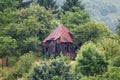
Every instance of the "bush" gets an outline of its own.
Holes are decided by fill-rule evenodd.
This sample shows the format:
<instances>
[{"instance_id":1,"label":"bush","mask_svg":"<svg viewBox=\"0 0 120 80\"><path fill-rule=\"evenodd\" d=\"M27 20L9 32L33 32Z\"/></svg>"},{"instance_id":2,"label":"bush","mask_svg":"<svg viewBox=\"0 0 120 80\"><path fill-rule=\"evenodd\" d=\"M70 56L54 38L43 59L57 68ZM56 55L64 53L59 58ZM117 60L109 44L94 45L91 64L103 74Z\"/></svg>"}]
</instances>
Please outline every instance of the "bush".
<instances>
[{"instance_id":1,"label":"bush","mask_svg":"<svg viewBox=\"0 0 120 80\"><path fill-rule=\"evenodd\" d=\"M69 70L71 69L69 65L67 65L65 60L62 58L56 58L58 59L53 59L48 63L49 62L44 62L39 65L38 64L35 68L34 66L34 70L29 77L29 80L75 80L75 77L73 73L71 73L73 72Z\"/></svg>"},{"instance_id":2,"label":"bush","mask_svg":"<svg viewBox=\"0 0 120 80\"><path fill-rule=\"evenodd\" d=\"M100 53L96 48L95 44L94 44L91 42L87 43L86 43L80 48L82 49L78 50L78 54L76 60L76 64L75 68L76 74L81 73L82 73L82 75L88 76L92 76L96 75L101 74L107 71L107 67L108 63L105 61L103 57Z\"/></svg>"},{"instance_id":3,"label":"bush","mask_svg":"<svg viewBox=\"0 0 120 80\"><path fill-rule=\"evenodd\" d=\"M118 67L110 67L108 71L103 77L104 78L106 78L106 80L120 80L120 68Z\"/></svg>"},{"instance_id":4,"label":"bush","mask_svg":"<svg viewBox=\"0 0 120 80\"><path fill-rule=\"evenodd\" d=\"M20 57L18 62L17 63L15 67L14 67L4 75L3 80L16 80L18 78L22 77L24 73L28 73L31 66L34 60L34 58L33 53L30 52Z\"/></svg>"},{"instance_id":5,"label":"bush","mask_svg":"<svg viewBox=\"0 0 120 80\"><path fill-rule=\"evenodd\" d=\"M113 66L120 67L120 56L117 56L119 57L115 57L111 62L112 67Z\"/></svg>"},{"instance_id":6,"label":"bush","mask_svg":"<svg viewBox=\"0 0 120 80\"><path fill-rule=\"evenodd\" d=\"M8 66L14 66L17 61L17 58L15 57L8 57Z\"/></svg>"}]
</instances>

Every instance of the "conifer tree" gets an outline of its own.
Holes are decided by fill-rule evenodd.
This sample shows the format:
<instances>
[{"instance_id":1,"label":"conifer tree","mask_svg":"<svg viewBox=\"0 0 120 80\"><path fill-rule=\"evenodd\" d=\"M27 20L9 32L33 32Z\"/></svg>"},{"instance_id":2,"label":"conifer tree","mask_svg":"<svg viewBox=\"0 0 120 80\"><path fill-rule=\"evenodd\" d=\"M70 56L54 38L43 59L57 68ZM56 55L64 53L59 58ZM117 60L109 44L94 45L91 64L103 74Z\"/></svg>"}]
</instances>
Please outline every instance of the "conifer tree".
<instances>
[{"instance_id":1,"label":"conifer tree","mask_svg":"<svg viewBox=\"0 0 120 80\"><path fill-rule=\"evenodd\" d=\"M44 6L47 10L50 9L56 9L57 8L56 1L57 0L38 0L38 4L41 6Z\"/></svg>"},{"instance_id":2,"label":"conifer tree","mask_svg":"<svg viewBox=\"0 0 120 80\"><path fill-rule=\"evenodd\" d=\"M84 5L80 4L82 3L82 0L66 0L62 6L62 9L65 11L70 11L75 12L75 11L74 7L78 7L79 9L84 10Z\"/></svg>"}]
</instances>

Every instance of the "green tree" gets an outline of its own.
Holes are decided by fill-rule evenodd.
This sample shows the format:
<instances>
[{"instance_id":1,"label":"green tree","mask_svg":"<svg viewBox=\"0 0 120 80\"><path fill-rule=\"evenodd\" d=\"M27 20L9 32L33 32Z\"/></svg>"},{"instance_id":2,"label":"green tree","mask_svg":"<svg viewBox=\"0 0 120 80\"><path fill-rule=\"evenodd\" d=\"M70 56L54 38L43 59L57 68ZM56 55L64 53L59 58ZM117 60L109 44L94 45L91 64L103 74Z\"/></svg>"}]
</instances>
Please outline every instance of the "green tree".
<instances>
[{"instance_id":1,"label":"green tree","mask_svg":"<svg viewBox=\"0 0 120 80\"><path fill-rule=\"evenodd\" d=\"M78 45L81 46L81 44L80 43L78 43L77 39L75 38L75 36L80 35L80 34L77 33L76 35L76 31L79 31L79 29L76 28L80 27L80 25L85 24L90 21L90 18L89 15L86 12L77 9L78 11L74 13L73 12L70 12L68 11L68 12L66 12L66 14L62 14L60 15L60 22L63 23L65 26L68 27L73 34L73 37L74 37L75 46L78 46ZM75 30L76 30L76 31Z\"/></svg>"},{"instance_id":2,"label":"green tree","mask_svg":"<svg viewBox=\"0 0 120 80\"><path fill-rule=\"evenodd\" d=\"M10 36L5 36L7 37L3 36L5 37L1 36L0 37L0 57L11 56L17 55L16 51L17 45L18 47L16 40L11 38Z\"/></svg>"},{"instance_id":3,"label":"green tree","mask_svg":"<svg viewBox=\"0 0 120 80\"><path fill-rule=\"evenodd\" d=\"M106 62L101 54L97 49L95 45L96 44L94 44L91 42L87 43L85 43L77 53L78 53L76 59L76 64L75 68L76 74L81 72L83 75L88 76L93 76L99 74L101 74L107 71L107 67L108 63Z\"/></svg>"},{"instance_id":4,"label":"green tree","mask_svg":"<svg viewBox=\"0 0 120 80\"><path fill-rule=\"evenodd\" d=\"M62 23L68 27L70 28L77 27L81 24L84 24L90 21L90 17L89 14L84 11L80 10L77 8L76 7L77 12L73 12L75 13L69 11L67 12L65 13L67 14L62 14L60 15L60 19L61 23Z\"/></svg>"},{"instance_id":5,"label":"green tree","mask_svg":"<svg viewBox=\"0 0 120 80\"><path fill-rule=\"evenodd\" d=\"M110 67L108 71L108 72L103 75L103 78L107 78L104 80L108 79L106 80L119 80L120 78L119 74L120 76L120 68L118 67Z\"/></svg>"},{"instance_id":6,"label":"green tree","mask_svg":"<svg viewBox=\"0 0 120 80\"><path fill-rule=\"evenodd\" d=\"M120 56L119 55L117 56L113 59L112 58L111 65L113 66L120 67Z\"/></svg>"},{"instance_id":7,"label":"green tree","mask_svg":"<svg viewBox=\"0 0 120 80\"><path fill-rule=\"evenodd\" d=\"M8 56L17 56L18 55L17 52L17 48L18 46L16 40L11 38L10 36L5 36L7 37L3 36L5 37L1 36L0 37L0 58L2 58L2 69L3 67L4 62L3 64L3 58L6 58L6 66L8 66Z\"/></svg>"},{"instance_id":8,"label":"green tree","mask_svg":"<svg viewBox=\"0 0 120 80\"><path fill-rule=\"evenodd\" d=\"M82 0L66 0L61 7L62 7L62 8L64 12L67 11L75 12L76 10L75 11L74 7L78 7L80 10L84 10L84 5L82 5Z\"/></svg>"},{"instance_id":9,"label":"green tree","mask_svg":"<svg viewBox=\"0 0 120 80\"><path fill-rule=\"evenodd\" d=\"M103 37L105 37L109 35L110 33L110 32L106 26L102 23L97 23L93 21L91 21L89 16L86 12L82 11L78 11L74 13L72 12L66 12L66 14L62 15L61 16L61 20L60 18L61 23L62 23L67 27L68 27L73 34L73 38L75 43L74 43L76 47L76 49L80 47L84 42L92 40L93 41L95 41Z\"/></svg>"},{"instance_id":10,"label":"green tree","mask_svg":"<svg viewBox=\"0 0 120 80\"><path fill-rule=\"evenodd\" d=\"M108 38L103 38L102 40L98 42L98 46L100 46L98 48L102 51L103 51L104 54L107 60L112 60L119 55L120 55L120 48L119 41L114 39Z\"/></svg>"},{"instance_id":11,"label":"green tree","mask_svg":"<svg viewBox=\"0 0 120 80\"><path fill-rule=\"evenodd\" d=\"M40 45L39 47L40 41L42 41L51 31L52 30L53 30L56 23L53 22L56 21L55 17L53 16L51 12L46 10L45 8L41 7L38 5L33 5L32 7L28 8L22 9L16 12L15 17L17 17L15 21L16 22L11 22L8 26L7 24L7 28L5 28L4 35L8 35L12 37L14 40L15 38L17 42L19 47L19 53L23 54L24 53L29 52L29 50L32 50L34 52L39 52L40 48L39 49Z\"/></svg>"},{"instance_id":12,"label":"green tree","mask_svg":"<svg viewBox=\"0 0 120 80\"><path fill-rule=\"evenodd\" d=\"M8 8L15 9L16 9L18 5L18 1L14 0L0 0L0 11L2 11Z\"/></svg>"},{"instance_id":13,"label":"green tree","mask_svg":"<svg viewBox=\"0 0 120 80\"><path fill-rule=\"evenodd\" d=\"M56 0L38 0L38 4L41 6L44 6L48 11L48 9L52 9L53 10L57 8Z\"/></svg>"},{"instance_id":14,"label":"green tree","mask_svg":"<svg viewBox=\"0 0 120 80\"><path fill-rule=\"evenodd\" d=\"M7 35L9 35L13 37L14 38L22 39L22 40L26 38L24 37L37 36L38 36L40 40L43 40L50 32L54 27L53 24L54 26L54 21L56 21L55 18L50 11L45 10L45 8L41 7L38 5L33 5L32 7L24 9L22 9L16 13L16 17L17 17L15 22L18 22L16 23L12 23L8 25L8 29L6 29Z\"/></svg>"},{"instance_id":15,"label":"green tree","mask_svg":"<svg viewBox=\"0 0 120 80\"><path fill-rule=\"evenodd\" d=\"M52 59L50 62L46 63L48 62L44 62L39 65L35 67L33 73L29 76L29 80L31 80L35 79L36 80L40 79L43 80L41 79L46 80L75 80L75 78L73 74L70 70L70 66L66 64L65 60L62 58L58 58L56 59Z\"/></svg>"},{"instance_id":16,"label":"green tree","mask_svg":"<svg viewBox=\"0 0 120 80\"><path fill-rule=\"evenodd\" d=\"M3 36L3 34L5 30L5 29L7 26L8 25L11 23L15 22L16 18L15 16L16 12L9 8L5 9L4 11L0 11L0 27L1 31L0 29L0 35ZM8 13L9 13L9 14L8 15Z\"/></svg>"},{"instance_id":17,"label":"green tree","mask_svg":"<svg viewBox=\"0 0 120 80\"><path fill-rule=\"evenodd\" d=\"M29 37L31 38L27 38L27 39L23 41L23 43L24 47L23 45L24 49L23 48L24 52L27 52L32 51L38 53L40 52L40 39L39 41L38 37Z\"/></svg>"},{"instance_id":18,"label":"green tree","mask_svg":"<svg viewBox=\"0 0 120 80\"><path fill-rule=\"evenodd\" d=\"M75 41L75 45L78 47L79 47L84 43L88 41L94 41L95 42L103 38L104 37L106 37L111 33L105 25L101 23L96 23L93 21L91 21L85 24L77 26L79 27L74 28L71 30L73 33Z\"/></svg>"},{"instance_id":19,"label":"green tree","mask_svg":"<svg viewBox=\"0 0 120 80\"><path fill-rule=\"evenodd\" d=\"M119 22L116 28L116 31L119 36L120 36L120 19Z\"/></svg>"}]
</instances>

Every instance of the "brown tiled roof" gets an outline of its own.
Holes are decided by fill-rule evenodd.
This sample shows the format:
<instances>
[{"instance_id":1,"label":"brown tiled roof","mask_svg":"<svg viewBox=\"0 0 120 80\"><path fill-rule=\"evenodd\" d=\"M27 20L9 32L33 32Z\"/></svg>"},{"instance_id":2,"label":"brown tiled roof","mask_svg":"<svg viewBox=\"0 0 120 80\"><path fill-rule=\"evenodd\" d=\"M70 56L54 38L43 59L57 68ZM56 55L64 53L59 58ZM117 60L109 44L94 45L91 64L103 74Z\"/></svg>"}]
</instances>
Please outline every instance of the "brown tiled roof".
<instances>
[{"instance_id":1,"label":"brown tiled roof","mask_svg":"<svg viewBox=\"0 0 120 80\"><path fill-rule=\"evenodd\" d=\"M69 42L73 43L73 41L70 35L71 34L69 30L62 24L60 24L50 35L43 40L43 42L46 42L50 40L55 40L60 39L60 42Z\"/></svg>"}]
</instances>

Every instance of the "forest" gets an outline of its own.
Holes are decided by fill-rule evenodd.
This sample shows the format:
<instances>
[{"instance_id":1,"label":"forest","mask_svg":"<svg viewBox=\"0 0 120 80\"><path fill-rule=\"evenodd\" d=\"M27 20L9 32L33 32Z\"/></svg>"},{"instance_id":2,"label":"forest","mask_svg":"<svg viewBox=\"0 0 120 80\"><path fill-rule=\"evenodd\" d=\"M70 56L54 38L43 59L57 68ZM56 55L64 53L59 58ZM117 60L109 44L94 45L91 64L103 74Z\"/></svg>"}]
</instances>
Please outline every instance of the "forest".
<instances>
[{"instance_id":1,"label":"forest","mask_svg":"<svg viewBox=\"0 0 120 80\"><path fill-rule=\"evenodd\" d=\"M111 31L108 27L110 26L106 26L104 22L98 22L94 21L90 14L86 11L86 8L84 4L82 4L82 0L67 0L62 3L62 5L58 5L56 0L33 0L25 2L21 0L0 0L0 80L120 80L120 21L119 16L115 18L118 20L118 25L116 22L115 26L116 26L115 32ZM63 24L65 26L71 31L73 40L73 45L75 52L76 57L72 60L68 57L64 56L61 51L61 55L57 57L53 55L49 56L48 55L43 53L41 44L44 39L53 31L54 31L59 24ZM86 4L90 5L90 3Z\"/></svg>"},{"instance_id":2,"label":"forest","mask_svg":"<svg viewBox=\"0 0 120 80\"><path fill-rule=\"evenodd\" d=\"M120 1L118 0L113 0L115 1L111 0L83 0L82 3L82 5L83 3L85 7L85 11L89 13L92 19L98 22L101 21L102 21L106 24L105 25L109 26L107 27L114 32L115 32L117 24L118 24L118 19L117 19L120 13L120 8L119 10L120 5L117 3L120 3ZM63 5L61 4L66 0L57 0L57 4Z\"/></svg>"}]
</instances>

